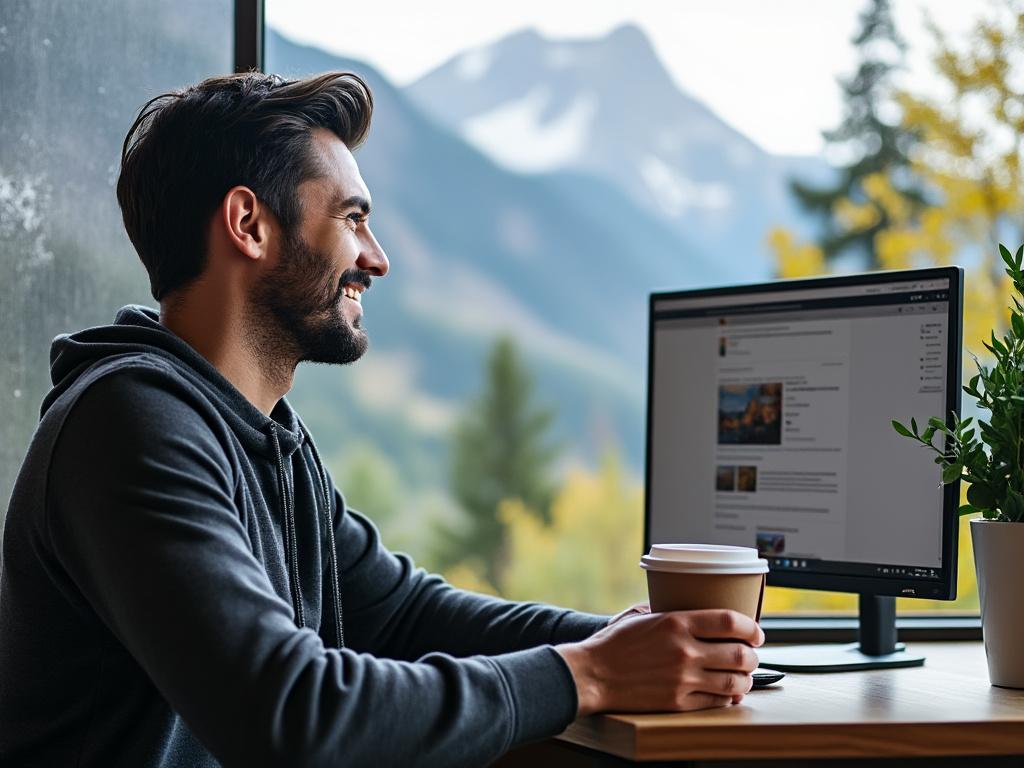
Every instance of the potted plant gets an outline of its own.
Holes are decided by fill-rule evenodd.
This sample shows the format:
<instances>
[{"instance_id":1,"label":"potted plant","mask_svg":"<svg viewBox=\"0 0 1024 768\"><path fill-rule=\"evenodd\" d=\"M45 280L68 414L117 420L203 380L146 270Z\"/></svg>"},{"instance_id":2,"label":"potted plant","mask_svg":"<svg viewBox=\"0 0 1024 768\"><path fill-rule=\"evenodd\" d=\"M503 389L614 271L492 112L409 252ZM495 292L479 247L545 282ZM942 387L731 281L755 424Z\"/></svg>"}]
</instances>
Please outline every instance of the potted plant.
<instances>
[{"instance_id":1,"label":"potted plant","mask_svg":"<svg viewBox=\"0 0 1024 768\"><path fill-rule=\"evenodd\" d=\"M962 389L977 400L978 407L991 413L988 420L952 417L950 426L940 418L931 418L922 433L912 418L909 428L896 420L891 423L898 433L913 439L936 453L935 462L942 467L942 482L950 483L961 477L968 484L967 503L960 506L960 515L980 513L981 517L970 521L985 646L991 684L1024 689L1024 603L1020 585L1024 584L1024 480L1024 290L1024 245L1013 255L1001 244L999 250L1014 288L1008 333L999 340L993 331L989 342L982 342L994 358L994 364L988 367L973 357L978 371ZM931 444L938 434L942 447Z\"/></svg>"}]
</instances>

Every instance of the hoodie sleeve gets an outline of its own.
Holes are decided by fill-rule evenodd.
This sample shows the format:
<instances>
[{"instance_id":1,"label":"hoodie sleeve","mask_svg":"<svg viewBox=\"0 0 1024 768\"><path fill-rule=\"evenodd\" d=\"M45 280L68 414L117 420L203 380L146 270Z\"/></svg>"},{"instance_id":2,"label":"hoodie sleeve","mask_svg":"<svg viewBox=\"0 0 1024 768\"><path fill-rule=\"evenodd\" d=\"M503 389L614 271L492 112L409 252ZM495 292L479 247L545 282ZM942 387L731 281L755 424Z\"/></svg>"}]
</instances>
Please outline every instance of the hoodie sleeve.
<instances>
[{"instance_id":1,"label":"hoodie sleeve","mask_svg":"<svg viewBox=\"0 0 1024 768\"><path fill-rule=\"evenodd\" d=\"M47 505L49 540L58 561L105 626L204 745L222 764L260 766L483 765L520 743L558 733L573 719L577 704L571 673L552 647L460 659L436 652L413 662L377 658L353 650L325 648L315 631L295 627L289 606L277 596L251 548L232 502L236 479L208 404L175 375L156 366L117 371L92 384L71 410L55 446L50 466Z\"/></svg>"},{"instance_id":2,"label":"hoodie sleeve","mask_svg":"<svg viewBox=\"0 0 1024 768\"><path fill-rule=\"evenodd\" d=\"M343 499L336 490L334 494L338 516L335 540L339 551L346 636L348 646L390 658L412 660L435 650L458 656L477 654L501 654L543 645L583 640L607 624L610 618L534 603L506 601L454 588L438 576L415 567L408 555L391 553L384 547L375 526L359 512L345 508Z\"/></svg>"}]
</instances>

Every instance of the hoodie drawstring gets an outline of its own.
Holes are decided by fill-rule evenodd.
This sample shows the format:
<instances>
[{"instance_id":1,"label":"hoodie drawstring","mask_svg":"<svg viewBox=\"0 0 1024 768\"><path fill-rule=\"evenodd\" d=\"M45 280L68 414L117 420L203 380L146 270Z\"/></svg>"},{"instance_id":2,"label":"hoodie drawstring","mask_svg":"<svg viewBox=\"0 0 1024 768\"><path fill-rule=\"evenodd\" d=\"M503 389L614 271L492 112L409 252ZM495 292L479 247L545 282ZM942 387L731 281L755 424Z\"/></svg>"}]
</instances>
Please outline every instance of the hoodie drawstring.
<instances>
[{"instance_id":1,"label":"hoodie drawstring","mask_svg":"<svg viewBox=\"0 0 1024 768\"><path fill-rule=\"evenodd\" d=\"M324 512L329 554L329 561L331 572L330 580L335 610L335 627L337 647L344 648L342 605L340 590L340 573L335 542L332 507L327 476L318 451L309 433L300 420L300 427L305 441L309 443L317 470L324 502Z\"/></svg>"},{"instance_id":2,"label":"hoodie drawstring","mask_svg":"<svg viewBox=\"0 0 1024 768\"><path fill-rule=\"evenodd\" d=\"M281 487L284 508L285 558L290 575L292 599L295 607L295 623L300 628L305 627L297 557L297 544L293 488L288 485L276 424L271 424L271 434L277 461L278 481ZM300 421L300 428L304 441L309 443L317 471L319 490L324 503L322 508L325 521L330 569L330 584L335 612L335 632L338 648L344 648L342 605L340 590L340 573L334 535L332 507L327 476L322 461L310 434ZM315 493L315 503L319 512L321 508L319 498Z\"/></svg>"},{"instance_id":3,"label":"hoodie drawstring","mask_svg":"<svg viewBox=\"0 0 1024 768\"><path fill-rule=\"evenodd\" d=\"M305 627L297 557L297 542L295 532L295 524L294 501L284 468L283 456L278 438L276 424L271 424L271 434L277 462L278 481L280 485L283 506L285 550L285 563L289 571L291 592L294 608L296 626L300 628Z\"/></svg>"}]
</instances>

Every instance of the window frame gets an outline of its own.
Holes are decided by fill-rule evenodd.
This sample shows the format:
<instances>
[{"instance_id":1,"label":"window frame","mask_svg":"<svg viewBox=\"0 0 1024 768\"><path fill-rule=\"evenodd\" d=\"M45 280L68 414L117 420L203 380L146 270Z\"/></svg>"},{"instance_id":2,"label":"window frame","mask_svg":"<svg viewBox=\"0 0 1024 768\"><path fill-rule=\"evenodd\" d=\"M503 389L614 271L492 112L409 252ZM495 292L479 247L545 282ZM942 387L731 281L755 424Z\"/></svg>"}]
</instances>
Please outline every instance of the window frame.
<instances>
[{"instance_id":1,"label":"window frame","mask_svg":"<svg viewBox=\"0 0 1024 768\"><path fill-rule=\"evenodd\" d=\"M234 0L234 72L239 73L251 71L264 72L264 35L265 29L264 0Z\"/></svg>"},{"instance_id":2,"label":"window frame","mask_svg":"<svg viewBox=\"0 0 1024 768\"><path fill-rule=\"evenodd\" d=\"M856 615L840 617L830 616L797 616L778 615L762 618L760 623L765 633L767 642L778 643L814 643L825 642L848 643L857 641L859 620ZM929 614L925 615L897 615L896 620L898 639L904 642L951 641L982 641L982 631L980 615L953 615Z\"/></svg>"}]
</instances>

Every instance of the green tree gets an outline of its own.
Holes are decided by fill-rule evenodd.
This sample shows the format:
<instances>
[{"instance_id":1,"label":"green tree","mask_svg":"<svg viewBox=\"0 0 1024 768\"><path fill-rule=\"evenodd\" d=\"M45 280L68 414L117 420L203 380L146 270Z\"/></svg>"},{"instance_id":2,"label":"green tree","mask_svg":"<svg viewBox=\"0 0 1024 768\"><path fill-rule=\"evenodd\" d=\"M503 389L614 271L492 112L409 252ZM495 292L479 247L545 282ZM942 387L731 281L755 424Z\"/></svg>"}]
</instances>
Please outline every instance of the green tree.
<instances>
[{"instance_id":1,"label":"green tree","mask_svg":"<svg viewBox=\"0 0 1024 768\"><path fill-rule=\"evenodd\" d=\"M831 186L818 186L793 180L791 190L803 208L820 219L822 228L819 244L826 260L848 253L862 257L867 268L878 268L879 261L875 245L875 234L889 225L889 214L885 207L877 205L851 207L847 203L863 204L873 199L869 191L863 187L865 179L883 173L906 200L921 202L922 196L916 184L909 157L916 135L902 126L895 114L887 115L892 109L892 76L902 63L905 44L897 32L888 0L871 0L870 6L860 17L860 29L853 39L860 58L856 74L840 81L844 105L844 115L838 128L822 133L828 146L849 159L837 168L837 178ZM849 221L851 215L857 215L856 221Z\"/></svg>"},{"instance_id":2,"label":"green tree","mask_svg":"<svg viewBox=\"0 0 1024 768\"><path fill-rule=\"evenodd\" d=\"M488 357L486 382L479 398L468 405L454 432L450 478L452 494L466 514L463 526L446 531L441 558L446 567L469 560L474 562L482 577L499 590L507 559L505 528L499 516L499 505L504 500L516 498L546 521L554 488L551 466L558 452L548 435L554 416L553 410L534 404L532 379L511 339L503 336L497 340Z\"/></svg>"}]
</instances>

